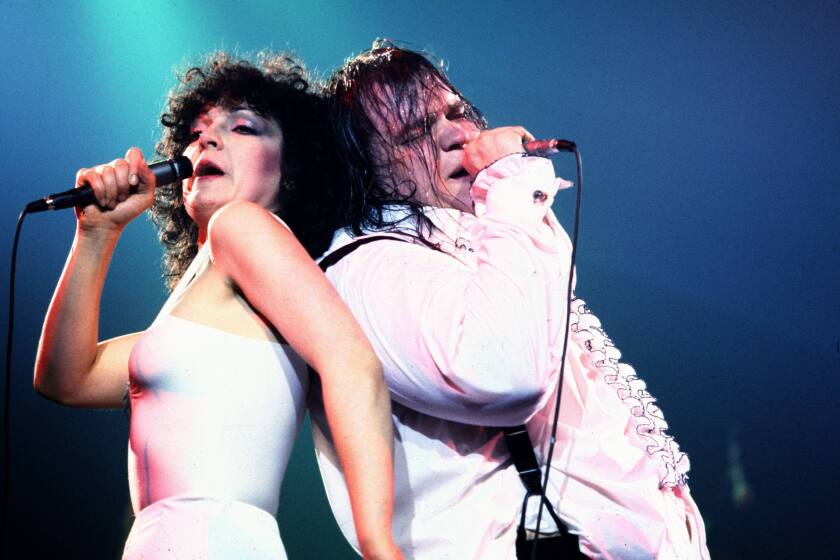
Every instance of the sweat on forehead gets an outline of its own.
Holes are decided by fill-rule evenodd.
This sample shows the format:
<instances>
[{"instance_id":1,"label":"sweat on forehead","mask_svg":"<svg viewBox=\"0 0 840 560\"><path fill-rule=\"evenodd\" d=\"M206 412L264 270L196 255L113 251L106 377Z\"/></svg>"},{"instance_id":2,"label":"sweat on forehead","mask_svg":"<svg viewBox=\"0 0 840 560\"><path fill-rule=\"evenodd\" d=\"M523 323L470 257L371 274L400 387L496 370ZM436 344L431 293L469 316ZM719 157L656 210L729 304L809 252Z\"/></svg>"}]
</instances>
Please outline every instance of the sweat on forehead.
<instances>
[{"instance_id":1,"label":"sweat on forehead","mask_svg":"<svg viewBox=\"0 0 840 560\"><path fill-rule=\"evenodd\" d=\"M364 97L363 106L372 121L388 123L388 131L392 134L397 133L404 125L433 114L446 110L449 104L460 102L460 98L446 85L432 76L425 79L418 79L413 82L396 84L388 83L374 84Z\"/></svg>"}]
</instances>

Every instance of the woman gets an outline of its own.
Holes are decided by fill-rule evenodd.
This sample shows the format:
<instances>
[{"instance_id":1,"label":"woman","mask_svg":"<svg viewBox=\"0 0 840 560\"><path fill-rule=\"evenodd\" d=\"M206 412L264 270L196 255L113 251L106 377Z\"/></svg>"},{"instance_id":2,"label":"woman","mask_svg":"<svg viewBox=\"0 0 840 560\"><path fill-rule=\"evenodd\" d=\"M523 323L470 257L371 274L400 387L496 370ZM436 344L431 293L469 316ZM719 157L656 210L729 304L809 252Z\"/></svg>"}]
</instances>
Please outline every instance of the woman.
<instances>
[{"instance_id":1,"label":"woman","mask_svg":"<svg viewBox=\"0 0 840 560\"><path fill-rule=\"evenodd\" d=\"M286 558L274 518L282 478L302 414L307 384L306 362L319 372L330 421L353 498L354 521L363 538L363 555L372 558L400 558L391 538L391 428L387 393L376 357L351 315L308 255L320 252L329 237L329 219L319 203L332 185L320 135L324 128L321 100L306 81L302 67L286 56L266 56L260 67L216 53L203 67L190 69L170 96L162 121L166 130L157 151L168 158L182 153L192 160L195 175L181 184L157 187L140 149L131 148L124 159L78 171L76 185L90 184L98 202L78 211L74 243L46 317L36 361L35 388L46 397L74 407L121 407L127 384L130 401L129 481L136 519L125 548L124 558ZM110 257L125 225L151 206L166 249L165 264L172 295L148 331L98 342L98 306ZM293 226L305 248L277 216Z\"/></svg>"}]
</instances>

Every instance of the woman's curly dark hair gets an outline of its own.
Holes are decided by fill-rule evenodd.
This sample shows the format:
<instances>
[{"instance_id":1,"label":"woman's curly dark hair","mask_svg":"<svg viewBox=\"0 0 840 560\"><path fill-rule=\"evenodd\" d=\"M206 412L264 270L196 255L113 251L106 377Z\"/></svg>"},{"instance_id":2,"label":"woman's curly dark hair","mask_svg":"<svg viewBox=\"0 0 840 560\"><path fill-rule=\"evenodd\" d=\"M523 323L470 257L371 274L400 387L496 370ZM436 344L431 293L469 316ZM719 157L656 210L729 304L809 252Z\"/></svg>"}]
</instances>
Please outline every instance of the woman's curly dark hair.
<instances>
[{"instance_id":1,"label":"woman's curly dark hair","mask_svg":"<svg viewBox=\"0 0 840 560\"><path fill-rule=\"evenodd\" d=\"M169 94L161 120L165 132L155 151L168 159L181 154L190 142L191 128L196 118L212 106L231 108L244 103L265 118L273 119L281 128L284 140L281 156L281 180L277 213L289 226L312 257L318 257L328 247L333 231L340 225L341 205L334 202L340 200L337 156L332 148L326 105L319 83L310 81L301 62L287 54L259 53L255 62L218 51L209 55L201 65L190 68L181 77L178 84ZM187 214L183 201L182 184L178 182L157 187L151 215L159 230L159 237L165 249L163 260L165 278L170 289L174 287L197 252L197 226Z\"/></svg>"},{"instance_id":2,"label":"woman's curly dark hair","mask_svg":"<svg viewBox=\"0 0 840 560\"><path fill-rule=\"evenodd\" d=\"M389 154L380 154L378 162L373 149L374 138L392 154L399 148L395 142L378 131L371 117L375 115L381 122L397 118L400 126L404 127L424 118L438 88L442 87L456 94L464 104L465 116L481 129L487 128L486 121L481 112L450 83L440 61L434 61L428 54L396 46L393 41L378 39L370 49L351 58L328 79L326 88L330 106L331 119L341 158L347 192L345 223L358 236L366 230L392 229L404 221L414 223L413 235L426 244L433 227L431 221L422 213L422 205L414 199L417 183L409 178L398 183L389 172L397 164ZM429 161L424 144L418 141L412 148L424 163L432 185L437 172L436 161ZM408 208L410 220L389 221L383 210L396 205ZM425 130L425 139L434 144L430 131Z\"/></svg>"}]
</instances>

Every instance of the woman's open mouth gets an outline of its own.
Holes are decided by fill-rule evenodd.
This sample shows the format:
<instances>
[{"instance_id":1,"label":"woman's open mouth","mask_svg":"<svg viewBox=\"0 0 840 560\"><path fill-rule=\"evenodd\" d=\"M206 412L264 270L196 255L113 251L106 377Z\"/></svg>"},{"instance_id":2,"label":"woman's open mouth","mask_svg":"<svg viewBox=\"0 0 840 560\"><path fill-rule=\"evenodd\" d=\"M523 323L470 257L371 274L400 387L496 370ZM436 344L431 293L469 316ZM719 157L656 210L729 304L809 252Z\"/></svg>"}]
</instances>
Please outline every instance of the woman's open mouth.
<instances>
[{"instance_id":1,"label":"woman's open mouth","mask_svg":"<svg viewBox=\"0 0 840 560\"><path fill-rule=\"evenodd\" d=\"M212 176L221 176L225 174L217 165L210 161L205 160L198 163L195 170L194 175L195 178L205 177Z\"/></svg>"}]
</instances>

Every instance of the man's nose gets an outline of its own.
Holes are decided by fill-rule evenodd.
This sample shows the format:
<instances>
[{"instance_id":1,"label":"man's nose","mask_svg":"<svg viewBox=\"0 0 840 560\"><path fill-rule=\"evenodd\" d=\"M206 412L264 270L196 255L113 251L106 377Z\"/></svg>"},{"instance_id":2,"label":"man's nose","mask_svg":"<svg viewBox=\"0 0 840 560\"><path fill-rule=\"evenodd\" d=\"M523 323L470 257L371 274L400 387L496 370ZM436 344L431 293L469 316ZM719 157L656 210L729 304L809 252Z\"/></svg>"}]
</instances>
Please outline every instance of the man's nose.
<instances>
[{"instance_id":1,"label":"man's nose","mask_svg":"<svg viewBox=\"0 0 840 560\"><path fill-rule=\"evenodd\" d=\"M452 121L444 118L438 123L441 128L438 141L440 146L445 152L454 149L458 149L478 134L478 129L476 125L470 121L465 119L460 119Z\"/></svg>"}]
</instances>

